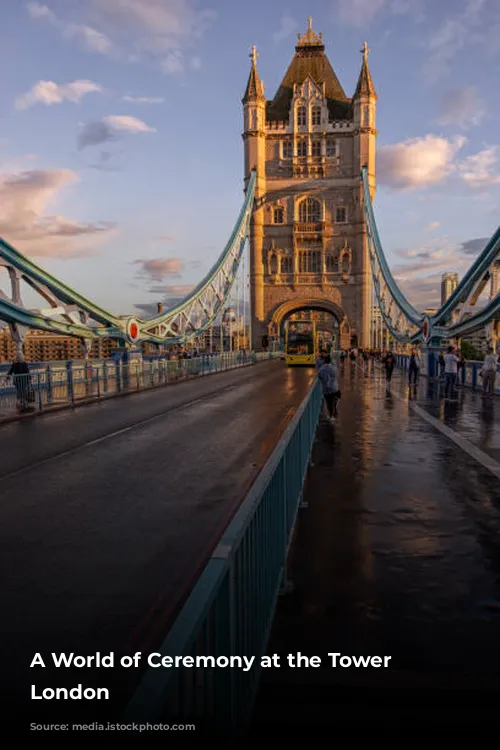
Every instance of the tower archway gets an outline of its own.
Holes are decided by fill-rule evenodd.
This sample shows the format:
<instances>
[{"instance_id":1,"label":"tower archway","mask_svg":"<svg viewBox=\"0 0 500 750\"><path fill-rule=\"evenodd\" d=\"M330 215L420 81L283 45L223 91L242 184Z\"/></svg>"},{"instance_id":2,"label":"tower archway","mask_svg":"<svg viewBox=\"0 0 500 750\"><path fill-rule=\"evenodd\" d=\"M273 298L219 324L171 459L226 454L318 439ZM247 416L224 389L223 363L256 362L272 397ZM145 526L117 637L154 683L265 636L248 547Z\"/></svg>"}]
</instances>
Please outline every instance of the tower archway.
<instances>
[{"instance_id":1,"label":"tower archway","mask_svg":"<svg viewBox=\"0 0 500 750\"><path fill-rule=\"evenodd\" d=\"M283 340L285 324L288 319L311 319L315 320L320 337L327 343L332 345L334 349L343 348L348 348L350 344L350 325L342 308L331 300L318 298L301 298L284 302L275 308L268 323L268 329L270 337Z\"/></svg>"}]
</instances>

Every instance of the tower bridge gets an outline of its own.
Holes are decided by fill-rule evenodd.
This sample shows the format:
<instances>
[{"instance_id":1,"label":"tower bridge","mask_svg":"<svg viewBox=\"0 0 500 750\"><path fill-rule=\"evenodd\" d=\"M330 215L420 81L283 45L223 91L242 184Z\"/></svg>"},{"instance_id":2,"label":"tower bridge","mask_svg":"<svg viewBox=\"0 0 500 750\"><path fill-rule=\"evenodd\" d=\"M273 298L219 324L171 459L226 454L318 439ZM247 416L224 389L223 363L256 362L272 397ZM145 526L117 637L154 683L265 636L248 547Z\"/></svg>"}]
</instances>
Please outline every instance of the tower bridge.
<instances>
[{"instance_id":1,"label":"tower bridge","mask_svg":"<svg viewBox=\"0 0 500 750\"><path fill-rule=\"evenodd\" d=\"M498 611L500 600L499 527L500 430L497 398L480 398L479 363L466 364L457 398L443 402L440 380L425 378L409 388L404 368L397 370L390 388L378 363L348 362L338 370L342 396L335 424L322 416L322 392L314 371L287 369L282 362L255 351L158 370L157 362L129 379L116 398L102 399L99 387L110 378L106 363L98 362L97 392L85 408L22 418L0 428L0 566L7 572L0 631L3 642L17 642L2 662L4 708L15 700L16 718L32 678L27 654L58 652L149 654L180 657L318 653L391 656L394 669L382 677L330 669L275 669L225 670L128 669L105 675L113 698L107 706L26 706L31 720L45 723L113 721L194 724L221 737L241 738L252 726L257 740L274 725L293 735L325 723L374 726L381 702L406 726L419 722L448 729L457 716L477 728L476 699L494 715L498 700ZM227 244L209 273L183 302L148 319L111 314L38 266L5 240L0 241L0 318L10 326L22 359L26 329L52 331L89 341L110 336L121 340L127 352L140 343L183 344L221 320L249 247L253 349L260 349L263 335L278 337L286 319L311 313L328 317L342 347L369 345L373 301L394 340L421 347L428 376L441 342L487 327L492 342L498 339L500 227L438 310L423 314L413 306L396 283L384 252L375 217L376 96L364 43L359 81L351 99L345 94L310 20L273 100L266 101L254 47L244 100L244 199ZM45 671L46 685L100 684L103 675ZM49 365L36 373L40 406L58 388ZM24 285L42 298L38 308L25 305ZM488 302L477 311L478 296L488 293Z\"/></svg>"}]
</instances>

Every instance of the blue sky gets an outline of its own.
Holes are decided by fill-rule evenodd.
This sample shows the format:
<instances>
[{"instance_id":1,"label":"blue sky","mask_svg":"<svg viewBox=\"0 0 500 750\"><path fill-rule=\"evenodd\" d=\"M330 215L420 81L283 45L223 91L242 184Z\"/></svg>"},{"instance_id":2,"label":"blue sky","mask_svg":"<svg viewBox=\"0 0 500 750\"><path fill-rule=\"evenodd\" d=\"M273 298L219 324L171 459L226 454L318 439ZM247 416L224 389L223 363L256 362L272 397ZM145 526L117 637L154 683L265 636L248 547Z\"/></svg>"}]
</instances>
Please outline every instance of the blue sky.
<instances>
[{"instance_id":1,"label":"blue sky","mask_svg":"<svg viewBox=\"0 0 500 750\"><path fill-rule=\"evenodd\" d=\"M0 114L0 235L93 300L119 314L138 312L134 307L181 295L204 274L224 246L242 202L243 155L241 101L249 71L249 48L256 43L267 97L271 99L293 55L297 32L304 32L310 14L316 31L322 31L330 60L347 94L352 95L360 68L362 41L369 41L371 74L378 94L378 187L375 206L381 238L392 267L412 300L421 307L438 301L440 275L448 269L462 273L500 221L500 124L498 96L500 69L500 4L495 0L332 0L255 2L174 0L49 0L45 3L3 0L0 39L3 56Z\"/></svg>"}]
</instances>

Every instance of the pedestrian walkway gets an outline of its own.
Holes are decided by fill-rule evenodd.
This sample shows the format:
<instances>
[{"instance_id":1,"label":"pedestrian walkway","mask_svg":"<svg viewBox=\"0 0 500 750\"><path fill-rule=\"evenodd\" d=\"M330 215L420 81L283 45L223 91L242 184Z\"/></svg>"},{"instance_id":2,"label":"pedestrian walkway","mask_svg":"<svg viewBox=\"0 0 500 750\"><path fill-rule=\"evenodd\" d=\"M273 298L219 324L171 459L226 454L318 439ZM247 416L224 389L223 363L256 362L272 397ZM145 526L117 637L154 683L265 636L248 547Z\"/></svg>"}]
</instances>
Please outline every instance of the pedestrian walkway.
<instances>
[{"instance_id":1,"label":"pedestrian walkway","mask_svg":"<svg viewBox=\"0 0 500 750\"><path fill-rule=\"evenodd\" d=\"M473 726L477 732L492 723L500 695L500 483L491 469L498 465L499 426L494 416L499 404L483 405L479 394L461 390L457 402L439 403L423 379L410 401L406 379L396 372L389 392L380 369L347 364L341 382L343 395L336 424L320 423L304 500L308 506L301 510L288 568L294 590L280 599L268 648L270 654L298 653L321 656L322 667L264 669L254 719L255 737L275 726L286 733L347 724L355 728L426 726ZM332 668L327 654L392 656L389 668ZM490 458L493 467L487 468L448 436L450 429Z\"/></svg>"}]
</instances>

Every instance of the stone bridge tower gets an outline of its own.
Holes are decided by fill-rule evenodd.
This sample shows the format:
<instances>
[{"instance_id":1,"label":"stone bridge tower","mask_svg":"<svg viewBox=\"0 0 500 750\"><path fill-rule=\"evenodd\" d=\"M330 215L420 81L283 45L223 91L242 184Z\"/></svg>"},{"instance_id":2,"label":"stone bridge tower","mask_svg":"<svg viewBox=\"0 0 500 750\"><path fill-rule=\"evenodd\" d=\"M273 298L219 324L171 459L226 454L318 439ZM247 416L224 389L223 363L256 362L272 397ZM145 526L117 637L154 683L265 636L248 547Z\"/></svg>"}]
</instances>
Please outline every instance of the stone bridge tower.
<instances>
[{"instance_id":1,"label":"stone bridge tower","mask_svg":"<svg viewBox=\"0 0 500 750\"><path fill-rule=\"evenodd\" d=\"M266 101L263 84L258 74L256 48L252 47L250 75L243 100L244 124L245 183L252 169L257 171L256 196L250 235L250 276L252 315L252 345L260 350L263 336L279 336L286 317L300 310L315 310L332 314L338 325L340 346L369 347L372 306L372 286L360 171L364 164L368 166L372 197L375 191L376 94L368 66L368 49L365 41L361 70L353 98L347 97L325 53L322 35L314 32L310 18L307 31L299 37L294 56L273 100Z\"/></svg>"}]
</instances>

